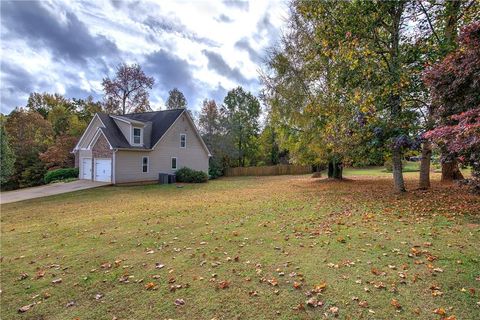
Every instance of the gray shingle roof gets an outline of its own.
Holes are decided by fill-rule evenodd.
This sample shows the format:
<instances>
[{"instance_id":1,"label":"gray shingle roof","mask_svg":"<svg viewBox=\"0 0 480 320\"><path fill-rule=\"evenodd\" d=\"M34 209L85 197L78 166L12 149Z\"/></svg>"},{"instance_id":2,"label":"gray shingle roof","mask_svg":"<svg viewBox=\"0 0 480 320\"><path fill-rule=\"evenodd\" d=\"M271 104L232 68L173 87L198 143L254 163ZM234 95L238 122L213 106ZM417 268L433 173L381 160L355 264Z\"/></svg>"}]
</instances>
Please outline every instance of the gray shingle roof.
<instances>
[{"instance_id":1,"label":"gray shingle roof","mask_svg":"<svg viewBox=\"0 0 480 320\"><path fill-rule=\"evenodd\" d=\"M153 147L181 114L186 110L184 109L174 109L172 110L166 110L151 112L126 114L119 117L144 122L151 122L152 127L151 134L150 145L142 147L135 146L131 146L120 130L111 116L107 114L99 113L99 116L105 126L102 131L113 148L124 148L145 149L149 149Z\"/></svg>"}]
</instances>

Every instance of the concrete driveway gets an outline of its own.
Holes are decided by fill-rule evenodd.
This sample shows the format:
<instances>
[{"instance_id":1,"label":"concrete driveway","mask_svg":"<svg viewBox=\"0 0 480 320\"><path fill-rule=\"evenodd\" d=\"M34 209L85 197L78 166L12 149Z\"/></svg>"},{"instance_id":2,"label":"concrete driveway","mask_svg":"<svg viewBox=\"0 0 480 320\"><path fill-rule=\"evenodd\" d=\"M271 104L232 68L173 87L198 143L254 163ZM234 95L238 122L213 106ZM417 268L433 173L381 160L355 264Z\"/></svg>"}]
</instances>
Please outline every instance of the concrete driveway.
<instances>
[{"instance_id":1,"label":"concrete driveway","mask_svg":"<svg viewBox=\"0 0 480 320\"><path fill-rule=\"evenodd\" d=\"M2 192L0 194L0 203L2 204L15 202L25 200L59 194L71 192L86 189L94 188L111 184L112 183L106 182L101 182L85 180L78 180L70 182L62 183L62 182L41 186L10 191Z\"/></svg>"}]
</instances>

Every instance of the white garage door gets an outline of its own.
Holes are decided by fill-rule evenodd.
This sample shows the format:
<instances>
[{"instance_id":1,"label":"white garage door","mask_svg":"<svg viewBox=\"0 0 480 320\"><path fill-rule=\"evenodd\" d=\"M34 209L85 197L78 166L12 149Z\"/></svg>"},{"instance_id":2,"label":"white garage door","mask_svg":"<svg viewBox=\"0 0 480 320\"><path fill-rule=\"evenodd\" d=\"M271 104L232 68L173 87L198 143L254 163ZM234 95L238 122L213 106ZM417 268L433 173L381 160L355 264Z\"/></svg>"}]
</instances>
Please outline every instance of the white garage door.
<instances>
[{"instance_id":1,"label":"white garage door","mask_svg":"<svg viewBox=\"0 0 480 320\"><path fill-rule=\"evenodd\" d=\"M86 179L91 180L92 178L92 162L91 158L83 158L82 161L82 166L81 170L82 174L81 179Z\"/></svg>"},{"instance_id":2,"label":"white garage door","mask_svg":"<svg viewBox=\"0 0 480 320\"><path fill-rule=\"evenodd\" d=\"M95 181L111 182L111 159L95 159Z\"/></svg>"}]
</instances>

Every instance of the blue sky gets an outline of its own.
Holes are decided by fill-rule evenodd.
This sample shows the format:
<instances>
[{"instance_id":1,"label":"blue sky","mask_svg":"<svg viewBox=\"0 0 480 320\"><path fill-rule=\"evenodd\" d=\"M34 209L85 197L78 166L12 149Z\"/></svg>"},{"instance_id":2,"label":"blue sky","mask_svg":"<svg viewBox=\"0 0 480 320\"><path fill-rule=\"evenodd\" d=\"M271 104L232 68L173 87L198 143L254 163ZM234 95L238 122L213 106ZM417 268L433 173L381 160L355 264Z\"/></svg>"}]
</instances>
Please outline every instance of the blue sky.
<instances>
[{"instance_id":1,"label":"blue sky","mask_svg":"<svg viewBox=\"0 0 480 320\"><path fill-rule=\"evenodd\" d=\"M121 62L139 63L147 74L154 77L156 82L150 94L151 107L156 110L162 108L171 88L177 87L186 95L189 107L194 110L199 110L203 98L213 98L221 103L227 91L239 85L257 94L260 88L258 72L268 49L278 40L287 12L285 0L255 1L221 0L189 1L4 1L0 2L1 16L1 113L8 113L15 107L25 105L30 92L57 92L68 97L84 98L91 95L98 99L102 98L101 79L107 75L112 76L116 65Z\"/></svg>"}]
</instances>

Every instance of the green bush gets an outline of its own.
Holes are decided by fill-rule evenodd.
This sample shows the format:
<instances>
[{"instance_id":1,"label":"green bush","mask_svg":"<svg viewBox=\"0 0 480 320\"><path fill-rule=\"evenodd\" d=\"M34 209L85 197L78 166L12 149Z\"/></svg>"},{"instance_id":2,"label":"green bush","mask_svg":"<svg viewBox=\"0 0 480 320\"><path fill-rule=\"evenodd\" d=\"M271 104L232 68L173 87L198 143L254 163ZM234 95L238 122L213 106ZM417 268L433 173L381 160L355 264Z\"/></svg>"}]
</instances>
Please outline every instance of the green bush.
<instances>
[{"instance_id":1,"label":"green bush","mask_svg":"<svg viewBox=\"0 0 480 320\"><path fill-rule=\"evenodd\" d=\"M212 161L212 159L210 159L209 168L209 179L215 179L221 176L223 176L223 169L220 163L217 162L219 161Z\"/></svg>"},{"instance_id":2,"label":"green bush","mask_svg":"<svg viewBox=\"0 0 480 320\"><path fill-rule=\"evenodd\" d=\"M22 188L35 186L43 184L43 179L46 172L45 165L41 162L31 163L30 159L19 176L19 187Z\"/></svg>"},{"instance_id":3,"label":"green bush","mask_svg":"<svg viewBox=\"0 0 480 320\"><path fill-rule=\"evenodd\" d=\"M67 179L76 178L78 178L79 173L79 169L77 168L64 168L62 169L58 169L49 171L45 174L44 179L45 183L47 184L55 181L59 181Z\"/></svg>"},{"instance_id":4,"label":"green bush","mask_svg":"<svg viewBox=\"0 0 480 320\"><path fill-rule=\"evenodd\" d=\"M198 171L185 167L182 168L176 171L176 178L177 182L198 183L200 183L207 182L208 178L208 176L205 172L201 171Z\"/></svg>"}]
</instances>

